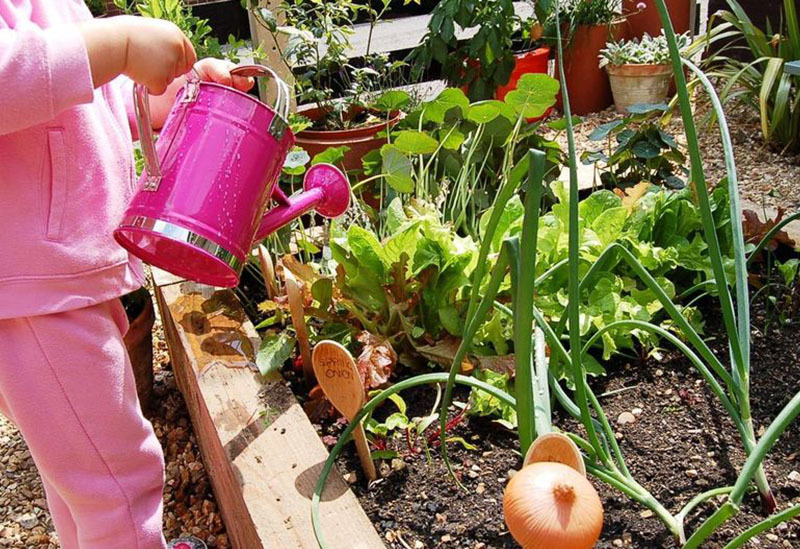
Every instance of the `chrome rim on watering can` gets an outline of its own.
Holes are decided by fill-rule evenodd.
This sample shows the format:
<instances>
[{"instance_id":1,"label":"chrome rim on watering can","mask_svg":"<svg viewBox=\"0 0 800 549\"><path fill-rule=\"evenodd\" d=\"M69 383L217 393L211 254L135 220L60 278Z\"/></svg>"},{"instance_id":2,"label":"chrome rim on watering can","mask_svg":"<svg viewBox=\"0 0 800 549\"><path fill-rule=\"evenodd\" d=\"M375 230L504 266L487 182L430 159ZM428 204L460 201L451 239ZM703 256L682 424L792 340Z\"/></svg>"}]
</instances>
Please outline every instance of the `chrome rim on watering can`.
<instances>
[{"instance_id":1,"label":"chrome rim on watering can","mask_svg":"<svg viewBox=\"0 0 800 549\"><path fill-rule=\"evenodd\" d=\"M304 191L289 198L276 185L285 159L296 140L287 123L290 98L288 86L269 68L259 65L244 65L231 70L232 75L270 78L276 86L275 105L268 106L251 95L217 83L201 82L193 70L187 77L187 84L178 95L156 143L152 132L147 88L138 84L134 88L134 103L145 168L139 182L139 188L114 235L117 241L133 254L150 264L184 278L215 286L231 287L236 285L253 243L260 240L301 215L313 209L327 218L343 214L350 204L350 189L345 175L332 165L319 164L309 168L304 180ZM270 199L276 204L269 208Z\"/></svg>"}]
</instances>

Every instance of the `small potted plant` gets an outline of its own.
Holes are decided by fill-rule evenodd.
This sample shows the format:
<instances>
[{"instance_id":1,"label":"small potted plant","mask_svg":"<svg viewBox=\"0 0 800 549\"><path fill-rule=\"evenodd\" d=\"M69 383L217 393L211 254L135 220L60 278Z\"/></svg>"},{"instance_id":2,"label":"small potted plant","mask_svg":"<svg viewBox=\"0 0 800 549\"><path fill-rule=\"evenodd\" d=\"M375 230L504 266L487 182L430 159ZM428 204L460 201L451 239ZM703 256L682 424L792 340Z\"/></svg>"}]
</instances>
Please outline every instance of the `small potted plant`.
<instances>
[{"instance_id":1,"label":"small potted plant","mask_svg":"<svg viewBox=\"0 0 800 549\"><path fill-rule=\"evenodd\" d=\"M599 66L608 72L616 110L621 113L627 113L630 106L638 104L658 104L666 98L672 76L668 46L665 35L653 37L645 33L641 39L624 40L609 42L599 55ZM688 45L689 40L685 34L679 37L679 46L683 48Z\"/></svg>"},{"instance_id":2,"label":"small potted plant","mask_svg":"<svg viewBox=\"0 0 800 549\"><path fill-rule=\"evenodd\" d=\"M373 108L371 102L380 92L396 83L404 63L391 61L386 54L371 54L368 42L362 64L355 66L348 57L351 46L349 39L356 16L367 9L371 25L376 24L390 5L385 3L381 12L361 5L351 0L306 3L296 0L285 0L278 5L275 12L259 7L254 0L248 0L257 21L270 32L285 64L295 76L294 89L301 119L293 125L296 131L297 145L303 148L312 157L332 147L348 147L341 164L348 170L359 169L364 155L386 143L386 136L379 135L399 120L399 112L385 113ZM289 37L282 49L278 35Z\"/></svg>"}]
</instances>

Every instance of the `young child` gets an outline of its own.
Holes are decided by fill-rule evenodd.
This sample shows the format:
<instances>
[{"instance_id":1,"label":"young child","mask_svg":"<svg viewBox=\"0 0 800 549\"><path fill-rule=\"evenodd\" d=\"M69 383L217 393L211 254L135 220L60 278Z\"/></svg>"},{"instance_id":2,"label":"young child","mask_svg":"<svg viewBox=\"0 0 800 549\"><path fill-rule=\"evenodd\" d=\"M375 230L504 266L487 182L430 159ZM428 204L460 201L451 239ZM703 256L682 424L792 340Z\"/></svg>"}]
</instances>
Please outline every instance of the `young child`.
<instances>
[{"instance_id":1,"label":"young child","mask_svg":"<svg viewBox=\"0 0 800 549\"><path fill-rule=\"evenodd\" d=\"M232 64L216 60L197 61L192 45L176 26L163 21L127 16L93 20L82 0L0 0L0 412L16 424L26 441L43 480L49 507L63 549L163 549L166 545L162 532L163 454L151 425L141 414L129 361L122 339L128 324L118 297L143 285L142 265L115 243L112 234L134 190L132 84L137 81L149 87L154 127L161 126L186 73L194 66L201 78L248 90L253 80L229 75Z\"/></svg>"}]
</instances>

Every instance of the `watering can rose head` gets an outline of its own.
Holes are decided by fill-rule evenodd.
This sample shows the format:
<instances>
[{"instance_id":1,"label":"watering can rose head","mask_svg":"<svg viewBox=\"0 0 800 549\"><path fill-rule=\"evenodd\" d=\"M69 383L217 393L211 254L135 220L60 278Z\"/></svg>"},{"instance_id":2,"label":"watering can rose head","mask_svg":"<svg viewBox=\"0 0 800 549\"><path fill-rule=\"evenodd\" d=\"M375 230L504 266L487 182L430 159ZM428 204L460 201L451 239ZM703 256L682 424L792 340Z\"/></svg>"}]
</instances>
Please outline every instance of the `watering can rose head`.
<instances>
[{"instance_id":1,"label":"watering can rose head","mask_svg":"<svg viewBox=\"0 0 800 549\"><path fill-rule=\"evenodd\" d=\"M193 71L171 110L156 145L152 132L146 88L137 85L134 90L137 121L146 168L139 182L140 186L114 236L121 245L146 262L184 278L215 286L232 287L238 284L239 276L254 243L312 209L327 217L339 216L349 207L350 191L346 176L333 165L320 164L311 168L305 176L303 192L293 197L284 196L277 184L285 158L296 140L287 123L289 101L289 87L268 67L248 64L231 70L232 78L269 77L276 88L276 100L270 107L249 94L218 83L201 81Z\"/></svg>"}]
</instances>

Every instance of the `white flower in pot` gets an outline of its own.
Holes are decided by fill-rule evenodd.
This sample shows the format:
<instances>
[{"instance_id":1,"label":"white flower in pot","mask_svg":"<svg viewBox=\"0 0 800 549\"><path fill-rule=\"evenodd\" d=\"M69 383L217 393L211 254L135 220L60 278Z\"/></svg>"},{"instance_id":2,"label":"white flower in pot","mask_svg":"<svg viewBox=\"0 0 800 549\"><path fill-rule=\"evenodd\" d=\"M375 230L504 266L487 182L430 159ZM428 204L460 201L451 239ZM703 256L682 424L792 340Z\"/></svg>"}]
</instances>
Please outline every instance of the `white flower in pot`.
<instances>
[{"instance_id":1,"label":"white flower in pot","mask_svg":"<svg viewBox=\"0 0 800 549\"><path fill-rule=\"evenodd\" d=\"M667 42L662 29L662 34L655 38L645 33L641 39L623 40L616 42L608 42L599 55L601 68L605 68L609 76L616 109L621 113L627 113L627 107L638 104L656 104L665 100L672 77L672 70ZM679 47L683 49L690 43L687 35L678 36Z\"/></svg>"}]
</instances>

